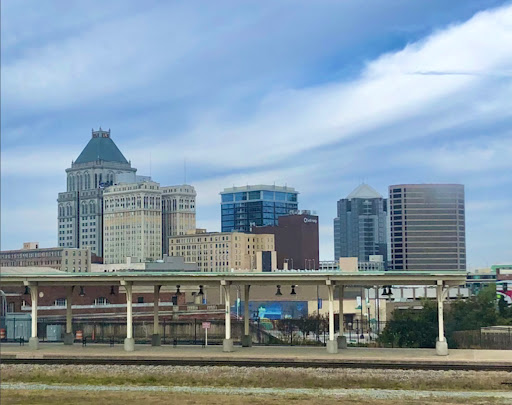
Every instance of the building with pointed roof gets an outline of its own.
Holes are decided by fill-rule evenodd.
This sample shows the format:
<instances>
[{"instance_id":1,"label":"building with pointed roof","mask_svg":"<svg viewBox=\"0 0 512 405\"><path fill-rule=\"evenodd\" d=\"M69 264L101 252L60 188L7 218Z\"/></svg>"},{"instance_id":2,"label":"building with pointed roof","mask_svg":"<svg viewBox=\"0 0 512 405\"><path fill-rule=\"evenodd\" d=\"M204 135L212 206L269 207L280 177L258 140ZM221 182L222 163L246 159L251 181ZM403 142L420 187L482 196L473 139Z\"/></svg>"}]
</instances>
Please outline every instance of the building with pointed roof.
<instances>
[{"instance_id":1,"label":"building with pointed roof","mask_svg":"<svg viewBox=\"0 0 512 405\"><path fill-rule=\"evenodd\" d=\"M370 262L370 256L381 255L385 263L387 259L387 199L370 186L363 183L351 192L346 198L340 199L337 203L337 216L334 220L334 242L335 260L338 261L340 257L357 257L360 262Z\"/></svg>"},{"instance_id":2,"label":"building with pointed roof","mask_svg":"<svg viewBox=\"0 0 512 405\"><path fill-rule=\"evenodd\" d=\"M106 131L100 128L98 131L92 130L92 137L77 158L66 171L67 177L67 190L58 194L58 239L60 247L83 248L88 248L93 255L103 257L103 189L121 180L125 182L136 182L136 169L131 167L131 163L123 155L110 136L110 130Z\"/></svg>"}]
</instances>

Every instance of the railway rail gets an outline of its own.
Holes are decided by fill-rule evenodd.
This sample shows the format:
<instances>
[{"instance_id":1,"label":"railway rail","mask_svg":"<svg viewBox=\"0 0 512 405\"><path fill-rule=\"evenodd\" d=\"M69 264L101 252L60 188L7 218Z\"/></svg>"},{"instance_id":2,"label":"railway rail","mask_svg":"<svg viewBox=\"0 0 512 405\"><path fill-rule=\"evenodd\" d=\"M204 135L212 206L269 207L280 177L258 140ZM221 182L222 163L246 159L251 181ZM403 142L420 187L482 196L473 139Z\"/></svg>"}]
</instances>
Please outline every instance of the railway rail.
<instances>
[{"instance_id":1,"label":"railway rail","mask_svg":"<svg viewBox=\"0 0 512 405\"><path fill-rule=\"evenodd\" d=\"M370 369L394 369L417 370L448 370L481 371L503 371L512 372L512 364L496 363L435 362L373 361L337 361L319 360L311 361L278 359L274 360L260 359L206 359L180 358L154 359L97 357L81 358L51 357L43 358L1 356L0 361L4 364L23 364L96 365L104 365L171 366L221 366L244 367L273 367L296 368L347 368Z\"/></svg>"}]
</instances>

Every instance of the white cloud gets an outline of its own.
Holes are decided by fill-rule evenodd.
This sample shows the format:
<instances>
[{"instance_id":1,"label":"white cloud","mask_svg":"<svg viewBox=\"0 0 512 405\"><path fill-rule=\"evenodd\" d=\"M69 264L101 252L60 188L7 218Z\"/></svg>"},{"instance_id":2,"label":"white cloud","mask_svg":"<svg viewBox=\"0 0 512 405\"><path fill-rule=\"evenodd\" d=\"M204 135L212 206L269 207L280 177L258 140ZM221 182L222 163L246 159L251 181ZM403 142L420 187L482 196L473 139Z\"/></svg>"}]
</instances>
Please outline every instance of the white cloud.
<instances>
[{"instance_id":1,"label":"white cloud","mask_svg":"<svg viewBox=\"0 0 512 405\"><path fill-rule=\"evenodd\" d=\"M478 14L466 22L440 30L422 40L368 62L356 78L306 87L292 86L284 80L261 89L257 106L236 119L231 114L243 101L233 98L215 100L195 109L187 124L177 130L159 122L151 123L151 114L143 116L149 127L138 124L130 135L138 139L123 141L122 150L142 172L150 153L154 170L164 174L161 183L176 183L184 155L196 174L192 181L198 192L198 210L208 210L213 217L218 215L219 191L232 185L271 183L292 185L302 192L301 200L324 207L321 217L321 256L329 258L333 235L328 226L337 200L357 176L373 174L381 188L404 179L464 181L469 189L494 182L511 183L503 173L510 169L510 134L499 140L495 132L484 133L487 124L512 121L512 46L512 5ZM158 10L149 10L140 16L100 23L86 30L79 30L71 38L27 51L2 65L2 98L12 105L43 112L49 109L66 110L110 100L109 109L133 101L130 92L148 87L158 88L150 102L177 100L192 89L209 97L210 87L194 67L203 63L202 69L224 72L221 46L227 34L245 32L234 24L224 27L222 17L199 35L197 29L205 20L195 18L187 20L181 10L162 26ZM63 176L64 170L80 151L67 147L35 143L20 147L2 146L2 176ZM472 122L482 126L482 137L460 143L460 136ZM198 224L215 228L218 221L202 216ZM168 37L171 42L161 49L147 46ZM199 57L200 53L216 56L211 65ZM254 84L233 83L230 92ZM140 120L140 115L122 121L129 131L131 121ZM239 65L224 64L227 72L232 73ZM507 236L501 226L495 238L503 239ZM242 40L235 48L245 52ZM506 190L495 188L506 199ZM8 217L18 217L15 210Z\"/></svg>"}]
</instances>

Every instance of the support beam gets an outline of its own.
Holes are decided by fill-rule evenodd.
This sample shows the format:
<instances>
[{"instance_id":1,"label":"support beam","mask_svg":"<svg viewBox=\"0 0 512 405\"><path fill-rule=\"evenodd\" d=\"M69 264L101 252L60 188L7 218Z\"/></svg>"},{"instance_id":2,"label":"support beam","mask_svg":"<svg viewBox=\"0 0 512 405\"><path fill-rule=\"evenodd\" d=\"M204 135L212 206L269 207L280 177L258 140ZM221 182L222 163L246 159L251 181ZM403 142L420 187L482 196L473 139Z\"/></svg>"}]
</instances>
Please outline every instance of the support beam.
<instances>
[{"instance_id":1,"label":"support beam","mask_svg":"<svg viewBox=\"0 0 512 405\"><path fill-rule=\"evenodd\" d=\"M39 341L37 333L37 318L38 314L37 310L38 304L38 286L34 284L30 285L31 303L31 336L29 340L29 347L34 350L37 350L39 346Z\"/></svg>"},{"instance_id":2,"label":"support beam","mask_svg":"<svg viewBox=\"0 0 512 405\"><path fill-rule=\"evenodd\" d=\"M124 341L124 347L125 351L130 351L128 352L134 351L133 325L132 306L132 282L124 282L124 286L126 294L127 312L127 330L126 337Z\"/></svg>"},{"instance_id":3,"label":"support beam","mask_svg":"<svg viewBox=\"0 0 512 405\"><path fill-rule=\"evenodd\" d=\"M72 286L67 288L66 303L66 331L64 337L64 345L72 345L74 342L74 337L72 327L72 296L74 287Z\"/></svg>"},{"instance_id":4,"label":"support beam","mask_svg":"<svg viewBox=\"0 0 512 405\"><path fill-rule=\"evenodd\" d=\"M223 288L224 293L225 307L225 338L223 342L223 352L233 352L233 342L231 338L231 327L230 304L231 304L230 285L231 283L224 280L223 279L221 283Z\"/></svg>"},{"instance_id":5,"label":"support beam","mask_svg":"<svg viewBox=\"0 0 512 405\"><path fill-rule=\"evenodd\" d=\"M152 346L160 346L161 344L161 337L159 333L159 294L161 286L159 285L155 285L154 288L154 299L153 297L154 305L154 312L153 329L152 342Z\"/></svg>"},{"instance_id":6,"label":"support beam","mask_svg":"<svg viewBox=\"0 0 512 405\"><path fill-rule=\"evenodd\" d=\"M444 312L443 314L444 306L444 300L449 289L444 288L444 284L442 280L438 280L437 285L437 292L438 314L438 324L439 334L438 338L436 342L436 351L437 355L444 356L448 355L448 347L446 339L444 333Z\"/></svg>"},{"instance_id":7,"label":"support beam","mask_svg":"<svg viewBox=\"0 0 512 405\"><path fill-rule=\"evenodd\" d=\"M327 349L328 353L333 353L333 354L338 352L338 347L337 342L334 338L334 285L328 280L327 288L328 290L328 299L329 321L329 340L327 344Z\"/></svg>"},{"instance_id":8,"label":"support beam","mask_svg":"<svg viewBox=\"0 0 512 405\"><path fill-rule=\"evenodd\" d=\"M343 307L344 299L344 292L345 288L343 285L339 285L338 289L339 299L338 297L339 303L339 335L337 339L338 349L346 349L347 347L347 341L345 336L344 335L344 305Z\"/></svg>"},{"instance_id":9,"label":"support beam","mask_svg":"<svg viewBox=\"0 0 512 405\"><path fill-rule=\"evenodd\" d=\"M242 338L242 347L252 347L252 336L250 333L250 327L249 320L250 322L249 302L250 302L249 298L250 285L245 285L244 288L244 334Z\"/></svg>"}]
</instances>

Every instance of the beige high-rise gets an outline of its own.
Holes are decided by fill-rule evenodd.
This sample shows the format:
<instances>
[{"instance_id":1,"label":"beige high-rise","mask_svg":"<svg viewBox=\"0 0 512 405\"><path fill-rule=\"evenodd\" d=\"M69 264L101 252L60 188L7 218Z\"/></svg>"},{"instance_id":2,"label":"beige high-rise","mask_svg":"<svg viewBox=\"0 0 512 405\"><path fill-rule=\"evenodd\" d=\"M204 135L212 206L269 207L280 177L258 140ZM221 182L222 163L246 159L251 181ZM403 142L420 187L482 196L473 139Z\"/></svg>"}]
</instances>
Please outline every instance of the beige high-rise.
<instances>
[{"instance_id":1,"label":"beige high-rise","mask_svg":"<svg viewBox=\"0 0 512 405\"><path fill-rule=\"evenodd\" d=\"M162 242L163 254L167 254L169 246L169 236L185 235L189 230L195 230L196 226L196 213L195 206L196 192L193 186L184 184L182 185L162 187Z\"/></svg>"},{"instance_id":2,"label":"beige high-rise","mask_svg":"<svg viewBox=\"0 0 512 405\"><path fill-rule=\"evenodd\" d=\"M215 232L208 233L199 229L180 236L169 237L169 256L181 256L185 258L185 262L196 262L200 270L204 272L218 272L234 270L252 270L269 271L277 269L277 255L275 249L274 234L248 234L240 232L225 232L221 233Z\"/></svg>"},{"instance_id":3,"label":"beige high-rise","mask_svg":"<svg viewBox=\"0 0 512 405\"><path fill-rule=\"evenodd\" d=\"M104 264L124 263L126 257L132 257L134 261L147 261L161 259L162 255L162 210L161 206L162 192L157 182L148 181L138 183L120 184L106 188L103 194L104 198Z\"/></svg>"}]
</instances>

